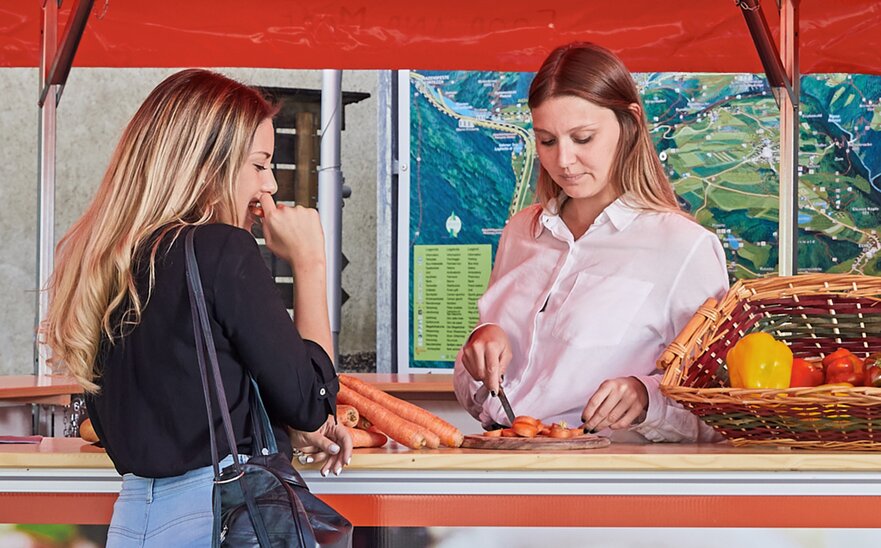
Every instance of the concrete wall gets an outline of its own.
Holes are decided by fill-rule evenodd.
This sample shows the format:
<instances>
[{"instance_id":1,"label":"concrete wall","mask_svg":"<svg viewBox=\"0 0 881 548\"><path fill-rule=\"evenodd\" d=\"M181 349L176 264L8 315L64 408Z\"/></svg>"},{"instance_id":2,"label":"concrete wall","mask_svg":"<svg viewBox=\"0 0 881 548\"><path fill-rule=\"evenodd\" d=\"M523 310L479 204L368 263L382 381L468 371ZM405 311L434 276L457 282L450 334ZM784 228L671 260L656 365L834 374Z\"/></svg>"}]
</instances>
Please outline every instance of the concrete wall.
<instances>
[{"instance_id":1,"label":"concrete wall","mask_svg":"<svg viewBox=\"0 0 881 548\"><path fill-rule=\"evenodd\" d=\"M38 79L37 69L0 69L0 167L0 289L0 374L30 374L33 370L33 346L36 293L37 157ZM99 69L73 68L58 111L57 129L56 238L60 238L91 200L123 128L150 90L174 70L166 69ZM343 133L342 164L346 181L354 190L343 211L343 251L351 262L343 274L343 287L352 297L343 307L340 353L370 352L375 349L375 303L376 299L375 254L376 222L376 71L350 71L343 74L343 90L370 92L370 99L346 107L346 129ZM224 73L249 84L320 89L321 72L257 69L219 69Z\"/></svg>"}]
</instances>

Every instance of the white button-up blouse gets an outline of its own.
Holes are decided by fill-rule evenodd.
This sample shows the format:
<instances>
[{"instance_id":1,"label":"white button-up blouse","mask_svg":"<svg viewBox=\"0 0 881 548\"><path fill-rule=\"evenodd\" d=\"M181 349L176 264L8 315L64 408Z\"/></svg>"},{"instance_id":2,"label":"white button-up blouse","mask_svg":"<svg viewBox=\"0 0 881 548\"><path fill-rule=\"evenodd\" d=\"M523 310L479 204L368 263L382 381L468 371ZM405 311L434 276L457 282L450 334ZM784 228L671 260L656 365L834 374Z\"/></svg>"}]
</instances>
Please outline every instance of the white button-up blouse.
<instances>
[{"instance_id":1,"label":"white button-up blouse","mask_svg":"<svg viewBox=\"0 0 881 548\"><path fill-rule=\"evenodd\" d=\"M717 439L711 428L659 392L660 372L655 369L656 359L708 297L722 298L728 287L724 253L717 236L685 216L674 213L647 212L633 209L620 198L605 209L583 236L577 241L559 216L535 204L514 216L503 231L487 291L478 302L480 322L500 324L508 336L513 357L505 373L503 386L516 414L534 416L548 423L564 420L571 426L581 425L581 413L593 393L604 380L628 376L636 377L648 388L649 404L645 420L629 429L642 436L623 431L612 432L613 441L705 441ZM485 426L508 423L500 404L481 383L473 380L461 364L461 353L455 364L454 386L458 401Z\"/></svg>"}]
</instances>

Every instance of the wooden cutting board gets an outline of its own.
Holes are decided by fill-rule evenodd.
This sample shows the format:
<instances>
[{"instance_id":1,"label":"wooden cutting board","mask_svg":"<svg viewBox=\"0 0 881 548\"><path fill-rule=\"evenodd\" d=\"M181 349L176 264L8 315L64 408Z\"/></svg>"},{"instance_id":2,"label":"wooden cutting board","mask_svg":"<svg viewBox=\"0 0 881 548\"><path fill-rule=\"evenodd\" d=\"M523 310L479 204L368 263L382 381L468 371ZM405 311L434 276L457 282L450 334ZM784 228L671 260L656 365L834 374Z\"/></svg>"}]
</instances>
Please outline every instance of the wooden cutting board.
<instances>
[{"instance_id":1,"label":"wooden cutting board","mask_svg":"<svg viewBox=\"0 0 881 548\"><path fill-rule=\"evenodd\" d=\"M585 434L574 438L561 438L539 437L533 438L511 437L489 437L481 435L466 435L461 448L482 449L515 450L530 450L537 451L548 450L552 451L565 450L577 450L601 448L610 445L610 439L594 435Z\"/></svg>"}]
</instances>

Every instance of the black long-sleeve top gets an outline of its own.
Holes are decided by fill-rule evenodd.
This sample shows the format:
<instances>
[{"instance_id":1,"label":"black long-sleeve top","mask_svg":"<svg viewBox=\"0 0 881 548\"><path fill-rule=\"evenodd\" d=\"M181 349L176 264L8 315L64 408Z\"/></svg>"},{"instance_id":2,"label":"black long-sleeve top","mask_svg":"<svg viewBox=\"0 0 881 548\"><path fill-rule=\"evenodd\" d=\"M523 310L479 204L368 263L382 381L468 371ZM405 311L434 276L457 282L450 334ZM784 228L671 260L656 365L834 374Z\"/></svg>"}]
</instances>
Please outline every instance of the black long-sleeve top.
<instances>
[{"instance_id":1,"label":"black long-sleeve top","mask_svg":"<svg viewBox=\"0 0 881 548\"><path fill-rule=\"evenodd\" d=\"M124 332L113 344L104 341L98 357L100 394L86 397L87 408L97 433L120 475L130 472L143 477L171 477L211 463L208 421L198 364L186 279L184 232L175 240L166 235L155 261L155 285L138 324ZM300 338L252 236L243 230L223 223L198 227L194 243L222 377L239 452L247 454L251 451L251 426L248 404L251 390L246 371L255 377L281 449L290 455L290 440L282 425L308 431L316 430L334 410L339 384L331 360L318 344ZM142 303L147 295L148 273L142 252L135 276ZM230 453L215 406L215 430L220 456Z\"/></svg>"}]
</instances>

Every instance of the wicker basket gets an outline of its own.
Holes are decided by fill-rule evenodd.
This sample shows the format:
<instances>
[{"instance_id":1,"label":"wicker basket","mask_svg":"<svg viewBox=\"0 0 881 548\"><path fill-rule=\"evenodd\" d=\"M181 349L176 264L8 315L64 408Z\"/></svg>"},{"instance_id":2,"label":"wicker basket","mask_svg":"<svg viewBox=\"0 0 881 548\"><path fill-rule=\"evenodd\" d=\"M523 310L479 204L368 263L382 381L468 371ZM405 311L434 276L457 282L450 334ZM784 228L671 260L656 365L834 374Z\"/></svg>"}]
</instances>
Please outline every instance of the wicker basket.
<instances>
[{"instance_id":1,"label":"wicker basket","mask_svg":"<svg viewBox=\"0 0 881 548\"><path fill-rule=\"evenodd\" d=\"M666 368L661 387L666 395L679 402L736 445L763 444L810 448L853 450L881 450L881 388L866 387L842 388L737 389L728 387L728 372L724 359L729 349L741 338L750 332L763 331L788 344L796 357L808 358L825 356L840 347L848 349L861 358L881 350L881 277L815 274L789 277L775 277L736 282L720 303L711 298L699 310L658 361L658 367Z\"/></svg>"}]
</instances>

